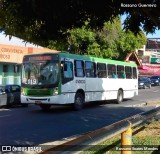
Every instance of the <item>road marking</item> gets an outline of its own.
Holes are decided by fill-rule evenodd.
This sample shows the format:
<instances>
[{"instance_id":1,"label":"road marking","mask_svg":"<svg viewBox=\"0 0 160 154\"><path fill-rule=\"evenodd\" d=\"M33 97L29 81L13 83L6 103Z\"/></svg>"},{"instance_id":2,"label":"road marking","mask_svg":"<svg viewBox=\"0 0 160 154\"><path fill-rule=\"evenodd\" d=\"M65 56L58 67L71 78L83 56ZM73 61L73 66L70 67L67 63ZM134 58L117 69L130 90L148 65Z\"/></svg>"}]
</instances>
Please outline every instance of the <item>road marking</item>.
<instances>
[{"instance_id":1,"label":"road marking","mask_svg":"<svg viewBox=\"0 0 160 154\"><path fill-rule=\"evenodd\" d=\"M2 115L4 116L0 116L0 118L7 117L11 116L9 115Z\"/></svg>"},{"instance_id":2,"label":"road marking","mask_svg":"<svg viewBox=\"0 0 160 154\"><path fill-rule=\"evenodd\" d=\"M0 108L0 111L10 111L10 109L6 109Z\"/></svg>"}]
</instances>

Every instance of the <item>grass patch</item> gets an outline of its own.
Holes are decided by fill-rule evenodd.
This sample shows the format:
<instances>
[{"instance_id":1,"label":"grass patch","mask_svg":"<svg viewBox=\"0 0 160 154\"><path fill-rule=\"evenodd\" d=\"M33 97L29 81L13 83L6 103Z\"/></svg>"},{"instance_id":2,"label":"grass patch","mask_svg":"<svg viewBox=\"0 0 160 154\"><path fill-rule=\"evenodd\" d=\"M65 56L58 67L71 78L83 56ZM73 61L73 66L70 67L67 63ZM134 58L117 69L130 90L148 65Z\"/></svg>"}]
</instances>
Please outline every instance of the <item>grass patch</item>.
<instances>
[{"instance_id":1,"label":"grass patch","mask_svg":"<svg viewBox=\"0 0 160 154\"><path fill-rule=\"evenodd\" d=\"M147 104L147 106L160 106L160 102L154 101L148 101Z\"/></svg>"},{"instance_id":2,"label":"grass patch","mask_svg":"<svg viewBox=\"0 0 160 154\"><path fill-rule=\"evenodd\" d=\"M156 150L157 147L159 144L160 146L160 120L156 121L153 121L149 124L144 126L138 127L134 129L133 130L133 134L132 138L133 146L138 150L136 151L132 151L133 154L155 154L153 153L157 154L160 153L160 152ZM120 151L116 151L116 147L120 147L121 146L120 135L115 137L114 137L104 142L99 145L94 146L90 149L81 153L82 154L119 154L122 152ZM152 148L150 149L145 149L145 147L148 148ZM140 148L139 152L138 149L138 148ZM144 148L145 150L145 151L143 150ZM155 149L155 150L151 150L154 149ZM160 147L159 148L160 150Z\"/></svg>"}]
</instances>

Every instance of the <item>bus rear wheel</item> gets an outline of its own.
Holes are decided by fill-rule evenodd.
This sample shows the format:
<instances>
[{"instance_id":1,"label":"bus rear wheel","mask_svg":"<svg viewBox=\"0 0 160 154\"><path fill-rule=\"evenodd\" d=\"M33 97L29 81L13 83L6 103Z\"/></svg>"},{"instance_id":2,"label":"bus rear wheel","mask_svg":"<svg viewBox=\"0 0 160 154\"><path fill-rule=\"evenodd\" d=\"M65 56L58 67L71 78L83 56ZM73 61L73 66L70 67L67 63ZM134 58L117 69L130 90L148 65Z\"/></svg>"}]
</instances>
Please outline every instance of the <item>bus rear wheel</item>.
<instances>
[{"instance_id":1,"label":"bus rear wheel","mask_svg":"<svg viewBox=\"0 0 160 154\"><path fill-rule=\"evenodd\" d=\"M75 96L74 107L75 110L81 110L83 107L84 102L84 98L82 94L81 93L77 93Z\"/></svg>"},{"instance_id":2,"label":"bus rear wheel","mask_svg":"<svg viewBox=\"0 0 160 154\"><path fill-rule=\"evenodd\" d=\"M41 104L40 106L42 110L46 111L50 111L49 110L51 106L50 104Z\"/></svg>"},{"instance_id":3,"label":"bus rear wheel","mask_svg":"<svg viewBox=\"0 0 160 154\"><path fill-rule=\"evenodd\" d=\"M117 99L117 103L119 104L123 102L123 91L122 90L118 90Z\"/></svg>"}]
</instances>

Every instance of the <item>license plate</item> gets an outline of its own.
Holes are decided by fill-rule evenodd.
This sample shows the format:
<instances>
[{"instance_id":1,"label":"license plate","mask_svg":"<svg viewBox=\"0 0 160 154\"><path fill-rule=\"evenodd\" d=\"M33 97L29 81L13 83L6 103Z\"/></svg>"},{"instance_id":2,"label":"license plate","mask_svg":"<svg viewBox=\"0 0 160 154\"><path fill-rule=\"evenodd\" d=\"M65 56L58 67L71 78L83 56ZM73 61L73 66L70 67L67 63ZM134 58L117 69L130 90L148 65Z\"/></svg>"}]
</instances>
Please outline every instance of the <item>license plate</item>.
<instances>
[{"instance_id":1,"label":"license plate","mask_svg":"<svg viewBox=\"0 0 160 154\"><path fill-rule=\"evenodd\" d=\"M42 104L42 102L40 101L35 101L35 104Z\"/></svg>"}]
</instances>

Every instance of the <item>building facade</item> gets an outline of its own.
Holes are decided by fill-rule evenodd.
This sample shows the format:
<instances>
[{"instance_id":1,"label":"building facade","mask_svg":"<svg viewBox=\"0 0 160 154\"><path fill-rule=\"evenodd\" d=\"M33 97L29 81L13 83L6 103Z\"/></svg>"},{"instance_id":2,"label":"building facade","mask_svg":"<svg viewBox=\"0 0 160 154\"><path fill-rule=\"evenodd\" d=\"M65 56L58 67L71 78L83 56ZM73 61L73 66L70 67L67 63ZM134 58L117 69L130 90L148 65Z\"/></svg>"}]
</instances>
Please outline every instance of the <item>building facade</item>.
<instances>
[{"instance_id":1,"label":"building facade","mask_svg":"<svg viewBox=\"0 0 160 154\"><path fill-rule=\"evenodd\" d=\"M21 76L21 65L23 58L24 55L33 53L50 52L59 52L55 50L51 50L46 48L39 48L27 47L13 46L2 44L0 44L0 84L6 85L7 84L19 84L20 86L21 82L20 78Z\"/></svg>"},{"instance_id":2,"label":"building facade","mask_svg":"<svg viewBox=\"0 0 160 154\"><path fill-rule=\"evenodd\" d=\"M125 60L126 61L134 61L138 65L139 75L140 76L147 76L160 75L160 38L154 38L150 39L148 38L147 44L142 47L144 48L138 49L134 54L133 52L128 54Z\"/></svg>"}]
</instances>

